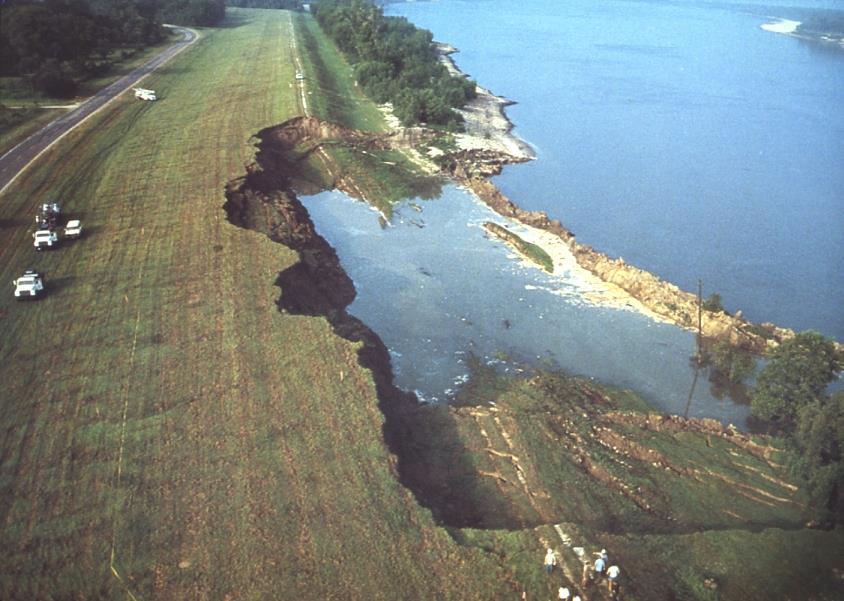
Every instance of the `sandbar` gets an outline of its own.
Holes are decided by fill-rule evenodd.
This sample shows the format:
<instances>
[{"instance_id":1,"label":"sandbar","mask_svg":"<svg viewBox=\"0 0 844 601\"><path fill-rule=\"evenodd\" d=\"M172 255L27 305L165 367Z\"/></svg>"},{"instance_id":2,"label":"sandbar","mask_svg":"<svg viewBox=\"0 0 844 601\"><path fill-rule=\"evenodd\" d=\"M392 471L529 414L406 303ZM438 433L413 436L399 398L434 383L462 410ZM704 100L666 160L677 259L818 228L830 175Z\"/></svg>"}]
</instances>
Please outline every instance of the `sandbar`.
<instances>
[{"instance_id":1,"label":"sandbar","mask_svg":"<svg viewBox=\"0 0 844 601\"><path fill-rule=\"evenodd\" d=\"M760 25L760 28L766 31L783 34L793 34L801 24L801 22L787 19L777 19L777 21Z\"/></svg>"}]
</instances>

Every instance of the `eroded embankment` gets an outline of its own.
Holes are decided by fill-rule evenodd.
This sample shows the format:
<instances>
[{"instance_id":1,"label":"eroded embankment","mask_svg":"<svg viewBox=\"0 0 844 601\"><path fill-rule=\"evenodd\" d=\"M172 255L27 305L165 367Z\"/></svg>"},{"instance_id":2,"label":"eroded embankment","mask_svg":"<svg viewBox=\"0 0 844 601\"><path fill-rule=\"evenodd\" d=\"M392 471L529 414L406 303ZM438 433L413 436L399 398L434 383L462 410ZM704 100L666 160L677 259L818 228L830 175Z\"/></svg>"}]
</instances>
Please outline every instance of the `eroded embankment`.
<instances>
[{"instance_id":1,"label":"eroded embankment","mask_svg":"<svg viewBox=\"0 0 844 601\"><path fill-rule=\"evenodd\" d=\"M230 221L235 225L266 234L269 238L298 252L299 262L279 274L277 282L282 292L277 304L281 310L294 314L325 317L339 335L348 340L363 343L359 352L359 363L373 373L381 403L401 399L409 401L413 398L394 387L388 351L378 337L358 319L348 314L346 308L355 298L354 284L342 268L335 251L316 231L308 214L294 192L295 185L314 186L313 182L302 180L296 165L308 154L317 151L326 141L342 139L365 145L379 144L377 137L345 129L310 118L296 118L281 125L263 130L256 135L259 140L255 163L247 167L247 174L227 184L224 208ZM341 179L333 183L342 190L346 185Z\"/></svg>"},{"instance_id":2,"label":"eroded embankment","mask_svg":"<svg viewBox=\"0 0 844 601\"><path fill-rule=\"evenodd\" d=\"M441 161L445 173L472 191L492 209L503 216L556 235L567 244L578 264L605 282L617 286L654 313L681 327L695 330L697 326L698 297L646 271L627 264L621 258L613 259L589 246L577 242L573 233L564 227L559 220L549 218L545 212L524 210L504 195L488 178L499 173L505 165L524 160L503 153L487 150L467 150L453 153ZM704 310L702 317L702 335L708 339L728 340L732 344L760 354L771 345L775 345L793 336L794 332L769 323L754 324L744 319L740 312L732 316L725 312Z\"/></svg>"},{"instance_id":3,"label":"eroded embankment","mask_svg":"<svg viewBox=\"0 0 844 601\"><path fill-rule=\"evenodd\" d=\"M324 145L338 142L375 147L385 144L382 137L346 129L309 118L297 118L283 124L263 130L256 135L259 141L255 162L247 168L246 175L227 184L224 208L230 221L237 226L259 232L297 252L300 261L279 274L277 281L282 293L278 301L279 309L294 314L325 317L339 336L362 345L358 353L359 364L373 373L380 408L385 417L383 432L386 443L397 459L397 476L416 496L422 504L432 509L435 515L448 517L461 524L480 524L471 502L458 503L457 515L432 507L440 498L424 488L424 479L415 477L427 462L424 457L412 457L413 450L406 442L412 438L409 433L421 409L414 395L395 387L388 349L375 333L346 310L356 295L353 283L341 266L336 252L316 231L307 211L296 196L294 189L306 188L315 193L314 182L302 178L300 167L305 156L318 151ZM331 163L330 153L324 153L319 159L327 162L326 171L334 175L332 186L354 195L356 185ZM453 447L460 441L444 431L439 433L441 439L451 438Z\"/></svg>"},{"instance_id":4,"label":"eroded embankment","mask_svg":"<svg viewBox=\"0 0 844 601\"><path fill-rule=\"evenodd\" d=\"M619 530L618 521L635 515L638 531L674 531L684 528L673 517L686 511L666 497L660 475L666 471L690 486L702 478L729 477L669 459L665 449L647 448L642 432L675 432L717 437L760 457L767 466L766 449L712 424L692 420L668 421L622 412L603 395L581 382L538 386L543 406L521 411L419 406L414 396L395 387L388 350L375 333L346 310L355 297L355 286L343 269L333 248L319 235L294 190L318 185L306 176L305 161L309 157L325 162L324 171L332 176L329 184L354 195L356 185L332 159L328 146L335 144L374 149L390 147L390 138L354 131L308 118L298 118L260 132L257 157L244 176L228 183L224 208L231 223L263 234L297 252L300 260L279 274L277 282L282 291L278 308L289 313L325 317L339 336L359 344L358 362L373 374L380 408L384 416L383 437L396 459L397 477L441 523L453 527L520 529L563 521L585 522L602 529ZM606 510L590 518L578 509L582 504L558 503L554 499L571 499L585 491L601 497ZM470 406L489 402L510 385L501 383L486 391L474 384L467 387L462 401ZM654 481L646 486L639 480L628 481L630 462L636 460L638 479L656 465ZM566 231L543 216L521 212L525 222ZM690 515L684 520L697 527L724 527L721 522ZM559 473L569 474L562 480L578 482L573 489L558 489ZM784 517L776 512L770 519L779 523ZM626 440L631 430L635 440ZM674 481L671 486L686 488Z\"/></svg>"}]
</instances>

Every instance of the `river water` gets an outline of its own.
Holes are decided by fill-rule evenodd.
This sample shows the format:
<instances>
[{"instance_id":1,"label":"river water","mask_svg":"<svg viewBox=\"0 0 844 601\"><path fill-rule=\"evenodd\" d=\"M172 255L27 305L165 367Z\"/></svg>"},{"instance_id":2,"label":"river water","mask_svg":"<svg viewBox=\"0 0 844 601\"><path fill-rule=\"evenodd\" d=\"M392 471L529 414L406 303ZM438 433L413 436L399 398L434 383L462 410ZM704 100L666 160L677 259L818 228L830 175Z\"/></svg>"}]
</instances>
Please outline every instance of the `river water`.
<instances>
[{"instance_id":1,"label":"river water","mask_svg":"<svg viewBox=\"0 0 844 601\"><path fill-rule=\"evenodd\" d=\"M693 291L702 277L707 291L719 291L728 309L741 309L749 318L801 329L814 328L843 341L844 198L844 55L758 28L775 17L802 19L801 10L719 2L445 0L435 3L389 4L388 13L403 15L460 49L457 65L488 88L520 103L507 110L519 135L538 149L537 161L507 168L495 181L518 205L561 219L583 241ZM397 384L430 401L445 401L466 377L469 353L514 372L520 362L557 368L636 391L665 411L684 414L694 374L688 363L695 343L691 333L653 321L635 312L593 304L582 284L565 274L551 276L517 261L507 247L485 236L481 222L502 220L466 191L448 185L438 200L401 203L389 227L382 228L373 210L334 191L303 200L320 233L335 247L359 294L349 309L379 335L391 351ZM744 425L748 407L714 397L705 380L696 389L687 413Z\"/></svg>"},{"instance_id":2,"label":"river water","mask_svg":"<svg viewBox=\"0 0 844 601\"><path fill-rule=\"evenodd\" d=\"M740 310L753 321L768 321L799 330L815 329L844 342L844 52L762 30L759 25L781 18L808 20L817 8L844 9L841 0L632 1L628 0L442 0L388 5L389 13L403 15L461 50L454 57L460 68L492 91L519 103L507 110L518 134L538 150L539 160L508 169L495 181L505 194L526 209L547 211L576 233L579 240L693 291L701 278L708 292L719 291L728 310Z\"/></svg>"}]
</instances>

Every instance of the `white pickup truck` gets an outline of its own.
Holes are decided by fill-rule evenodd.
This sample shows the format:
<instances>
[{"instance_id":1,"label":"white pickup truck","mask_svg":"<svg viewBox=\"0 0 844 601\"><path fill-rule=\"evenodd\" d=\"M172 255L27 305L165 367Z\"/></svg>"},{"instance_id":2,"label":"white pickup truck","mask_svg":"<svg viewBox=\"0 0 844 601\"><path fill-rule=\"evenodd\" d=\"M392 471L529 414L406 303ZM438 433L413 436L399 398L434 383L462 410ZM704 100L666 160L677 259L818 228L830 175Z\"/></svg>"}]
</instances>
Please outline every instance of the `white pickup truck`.
<instances>
[{"instance_id":1,"label":"white pickup truck","mask_svg":"<svg viewBox=\"0 0 844 601\"><path fill-rule=\"evenodd\" d=\"M44 249L51 249L57 247L59 239L58 235L55 231L47 229L37 230L33 235L34 241L34 246L36 250L40 251Z\"/></svg>"},{"instance_id":2,"label":"white pickup truck","mask_svg":"<svg viewBox=\"0 0 844 601\"><path fill-rule=\"evenodd\" d=\"M44 292L45 288L42 276L33 270L27 270L22 276L13 281L15 288L14 295L16 299L32 299L40 297Z\"/></svg>"}]
</instances>

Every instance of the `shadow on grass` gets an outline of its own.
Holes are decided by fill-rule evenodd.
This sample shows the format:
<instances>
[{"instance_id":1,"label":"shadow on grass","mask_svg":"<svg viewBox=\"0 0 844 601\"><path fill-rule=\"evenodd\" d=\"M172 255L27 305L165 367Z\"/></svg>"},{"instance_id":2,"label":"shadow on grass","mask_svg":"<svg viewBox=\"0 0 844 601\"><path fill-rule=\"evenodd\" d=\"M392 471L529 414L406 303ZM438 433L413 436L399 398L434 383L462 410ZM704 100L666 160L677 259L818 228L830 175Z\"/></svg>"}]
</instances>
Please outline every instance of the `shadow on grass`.
<instances>
[{"instance_id":1,"label":"shadow on grass","mask_svg":"<svg viewBox=\"0 0 844 601\"><path fill-rule=\"evenodd\" d=\"M10 229L15 228L26 225L28 221L23 219L7 218L0 218L0 230Z\"/></svg>"},{"instance_id":2,"label":"shadow on grass","mask_svg":"<svg viewBox=\"0 0 844 601\"><path fill-rule=\"evenodd\" d=\"M72 285L73 278L69 276L49 277L45 275L45 288L46 296L50 297L54 296L61 295L64 290Z\"/></svg>"}]
</instances>

